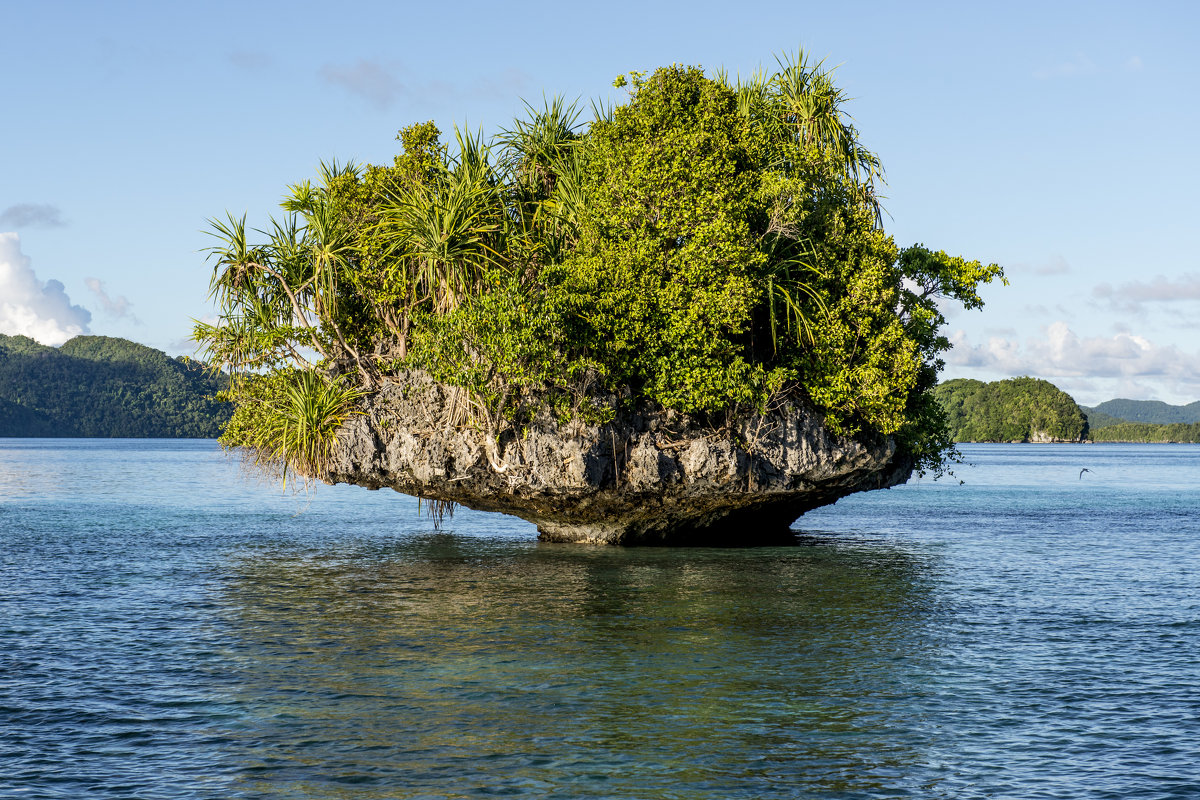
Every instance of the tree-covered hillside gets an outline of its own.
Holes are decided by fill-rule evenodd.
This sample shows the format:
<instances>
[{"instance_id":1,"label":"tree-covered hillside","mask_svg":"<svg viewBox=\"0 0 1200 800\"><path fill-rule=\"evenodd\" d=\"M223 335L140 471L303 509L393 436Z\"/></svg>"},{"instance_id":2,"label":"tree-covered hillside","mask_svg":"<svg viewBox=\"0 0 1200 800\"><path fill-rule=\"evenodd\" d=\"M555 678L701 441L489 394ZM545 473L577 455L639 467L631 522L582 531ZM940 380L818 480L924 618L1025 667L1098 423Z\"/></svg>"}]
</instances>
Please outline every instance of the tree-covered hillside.
<instances>
[{"instance_id":1,"label":"tree-covered hillside","mask_svg":"<svg viewBox=\"0 0 1200 800\"><path fill-rule=\"evenodd\" d=\"M946 413L949 430L954 441L969 442L1082 441L1088 437L1088 419L1072 398L1047 381L1024 377L986 383L969 379L956 379L941 384L933 391Z\"/></svg>"},{"instance_id":2,"label":"tree-covered hillside","mask_svg":"<svg viewBox=\"0 0 1200 800\"><path fill-rule=\"evenodd\" d=\"M1102 403L1093 408L1085 408L1093 427L1104 427L1122 422L1145 423L1163 425L1171 424L1182 425L1200 423L1200 401L1181 406L1172 405L1159 401L1144 401L1124 399L1114 399Z\"/></svg>"},{"instance_id":3,"label":"tree-covered hillside","mask_svg":"<svg viewBox=\"0 0 1200 800\"><path fill-rule=\"evenodd\" d=\"M1089 431L1094 434L1096 430L1110 426L1128 422L1128 421L1085 406L1080 406L1081 410L1087 415L1089 422Z\"/></svg>"},{"instance_id":4,"label":"tree-covered hillside","mask_svg":"<svg viewBox=\"0 0 1200 800\"><path fill-rule=\"evenodd\" d=\"M0 335L0 437L27 437L214 438L232 413L228 404L214 398L223 382L199 366L127 340L100 336L79 336L56 348L41 345L28 337Z\"/></svg>"},{"instance_id":5,"label":"tree-covered hillside","mask_svg":"<svg viewBox=\"0 0 1200 800\"><path fill-rule=\"evenodd\" d=\"M1200 423L1184 424L1180 423L1160 424L1120 421L1090 431L1092 441L1101 442L1189 443L1200 443Z\"/></svg>"}]
</instances>

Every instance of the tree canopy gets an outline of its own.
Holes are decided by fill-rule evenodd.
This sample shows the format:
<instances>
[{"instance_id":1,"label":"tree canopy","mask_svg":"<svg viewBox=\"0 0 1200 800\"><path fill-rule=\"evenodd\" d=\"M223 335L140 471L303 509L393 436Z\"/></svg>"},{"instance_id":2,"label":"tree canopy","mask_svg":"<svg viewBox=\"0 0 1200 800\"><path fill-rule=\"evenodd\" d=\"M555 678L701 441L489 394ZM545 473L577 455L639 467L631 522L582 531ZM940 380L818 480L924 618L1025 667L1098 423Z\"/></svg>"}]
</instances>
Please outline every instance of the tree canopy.
<instances>
[{"instance_id":1,"label":"tree canopy","mask_svg":"<svg viewBox=\"0 0 1200 800\"><path fill-rule=\"evenodd\" d=\"M25 336L0 336L0 436L39 437L215 438L230 417L230 405L215 399L226 383L222 376L213 374L202 365L172 358L160 351L120 338L78 335L58 348L44 346Z\"/></svg>"},{"instance_id":2,"label":"tree canopy","mask_svg":"<svg viewBox=\"0 0 1200 800\"><path fill-rule=\"evenodd\" d=\"M1004 277L1001 269L916 245L899 248L881 226L879 159L862 144L829 69L800 55L746 81L679 65L617 79L630 90L628 103L594 108L594 120L582 125L579 109L558 99L547 101L490 140L457 130L449 147L432 121L401 130L402 151L389 166L322 165L318 179L289 187L281 216L251 241L244 217L215 220L212 289L220 308L218 321L195 328L211 362L232 372L238 411L225 443L272 453L270 430L298 425L297 394L322 390L339 425L359 393L372 391L390 373L417 368L462 391L462 423L481 425L493 434L544 409L601 420L619 405L646 402L718 423L776 402L807 401L824 413L827 426L845 435L894 435L923 468L939 468L952 443L931 392L948 346L940 303L949 299L977 309L981 284ZM320 473L320 460L279 458L301 474Z\"/></svg>"},{"instance_id":3,"label":"tree canopy","mask_svg":"<svg viewBox=\"0 0 1200 800\"><path fill-rule=\"evenodd\" d=\"M1100 442L1180 443L1200 443L1200 423L1146 423L1119 421L1090 431L1090 436L1093 441Z\"/></svg>"},{"instance_id":4,"label":"tree canopy","mask_svg":"<svg viewBox=\"0 0 1200 800\"><path fill-rule=\"evenodd\" d=\"M936 387L933 394L943 406L952 440L959 442L1020 442L1036 440L1083 441L1089 434L1088 418L1070 396L1047 381L1028 377L1021 377L987 383L970 379L950 380Z\"/></svg>"},{"instance_id":5,"label":"tree canopy","mask_svg":"<svg viewBox=\"0 0 1200 800\"><path fill-rule=\"evenodd\" d=\"M1118 399L1102 402L1097 407L1084 409L1093 421L1093 427L1098 427L1093 416L1104 419L1107 424L1116 424L1120 422L1130 422L1156 424L1191 424L1200 423L1200 401L1181 406L1171 405L1161 401Z\"/></svg>"}]
</instances>

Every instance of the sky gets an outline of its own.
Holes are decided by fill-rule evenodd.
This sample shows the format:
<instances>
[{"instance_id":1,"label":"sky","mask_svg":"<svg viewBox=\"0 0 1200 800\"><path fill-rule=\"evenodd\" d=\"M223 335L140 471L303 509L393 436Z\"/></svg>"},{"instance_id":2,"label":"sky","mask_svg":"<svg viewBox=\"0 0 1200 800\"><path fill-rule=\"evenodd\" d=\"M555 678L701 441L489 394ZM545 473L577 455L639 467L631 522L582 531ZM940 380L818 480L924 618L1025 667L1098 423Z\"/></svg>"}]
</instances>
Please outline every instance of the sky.
<instances>
[{"instance_id":1,"label":"sky","mask_svg":"<svg viewBox=\"0 0 1200 800\"><path fill-rule=\"evenodd\" d=\"M398 128L432 119L447 133L455 124L493 134L545 95L612 102L626 97L610 85L618 74L678 63L747 74L801 48L835 66L863 143L879 155L886 171L885 227L901 246L917 243L1005 267L1011 285L987 287L982 311L947 310L951 349L943 376L989 380L1022 375L1048 379L1088 406L1116 396L1184 403L1200 399L1200 252L1195 245L1200 179L1200 5L1192 2L855 2L520 3L288 2L0 2L0 251L0 333L22 333L54 346L79 333L125 337L176 354L192 354L191 320L210 318L207 220L231 212L263 227L288 185L313 176L320 160L390 163Z\"/></svg>"}]
</instances>

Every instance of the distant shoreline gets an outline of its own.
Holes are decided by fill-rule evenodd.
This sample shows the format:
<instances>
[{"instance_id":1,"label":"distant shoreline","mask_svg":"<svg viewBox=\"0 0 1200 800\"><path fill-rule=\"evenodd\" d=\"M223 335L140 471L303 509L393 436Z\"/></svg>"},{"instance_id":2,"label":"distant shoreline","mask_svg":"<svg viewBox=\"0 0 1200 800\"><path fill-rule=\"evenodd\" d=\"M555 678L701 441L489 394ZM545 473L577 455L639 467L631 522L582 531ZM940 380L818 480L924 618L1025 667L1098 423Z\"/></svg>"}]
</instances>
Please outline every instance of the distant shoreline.
<instances>
[{"instance_id":1,"label":"distant shoreline","mask_svg":"<svg viewBox=\"0 0 1200 800\"><path fill-rule=\"evenodd\" d=\"M1080 441L1053 441L1045 442L1023 441L956 441L955 445L970 444L1001 444L1024 445L1044 445L1048 446L1061 445L1091 445L1124 444L1176 445L1196 445L1200 442L1174 441L1130 440L1093 440L1089 439Z\"/></svg>"}]
</instances>

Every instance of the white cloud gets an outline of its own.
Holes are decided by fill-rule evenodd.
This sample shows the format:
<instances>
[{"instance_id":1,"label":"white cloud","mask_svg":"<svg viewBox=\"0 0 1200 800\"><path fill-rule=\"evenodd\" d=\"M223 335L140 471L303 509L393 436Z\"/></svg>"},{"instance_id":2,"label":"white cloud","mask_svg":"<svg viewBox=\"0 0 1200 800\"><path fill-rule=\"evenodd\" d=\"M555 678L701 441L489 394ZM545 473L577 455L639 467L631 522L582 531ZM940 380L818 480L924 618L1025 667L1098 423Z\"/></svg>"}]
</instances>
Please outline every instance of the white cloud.
<instances>
[{"instance_id":1,"label":"white cloud","mask_svg":"<svg viewBox=\"0 0 1200 800\"><path fill-rule=\"evenodd\" d=\"M28 336L44 344L58 346L76 335L87 333L91 315L86 309L71 303L62 283L56 280L40 281L33 270L30 259L21 253L19 236L15 233L0 233L0 333Z\"/></svg>"},{"instance_id":2,"label":"white cloud","mask_svg":"<svg viewBox=\"0 0 1200 800\"><path fill-rule=\"evenodd\" d=\"M1028 305L1024 306L1024 312L1030 316L1048 319L1053 318L1070 320L1075 318L1075 312L1060 303L1054 306L1053 309L1043 304Z\"/></svg>"},{"instance_id":3,"label":"white cloud","mask_svg":"<svg viewBox=\"0 0 1200 800\"><path fill-rule=\"evenodd\" d=\"M1079 336L1071 330L1067 322L1059 320L1044 328L1041 336L1026 339L1023 343L1015 337L991 336L985 343L973 344L961 329L951 337L953 348L946 356L947 366L983 372L996 377L1028 375L1053 381L1065 388L1068 384L1102 387L1144 395L1153 394L1193 400L1200 398L1200 353L1188 353L1174 346L1157 345L1144 337L1123 330L1111 336Z\"/></svg>"},{"instance_id":4,"label":"white cloud","mask_svg":"<svg viewBox=\"0 0 1200 800\"><path fill-rule=\"evenodd\" d=\"M1143 314L1145 303L1177 303L1181 301L1200 301L1200 274L1184 274L1176 278L1169 278L1159 275L1150 280L1126 283L1116 287L1109 283L1102 283L1093 287L1091 294L1100 303L1096 304L1111 311L1135 314ZM1163 306L1158 306L1156 311L1164 311Z\"/></svg>"},{"instance_id":5,"label":"white cloud","mask_svg":"<svg viewBox=\"0 0 1200 800\"><path fill-rule=\"evenodd\" d=\"M1131 71L1140 71L1144 66L1140 57L1135 55L1126 60L1125 65L1126 70Z\"/></svg>"},{"instance_id":6,"label":"white cloud","mask_svg":"<svg viewBox=\"0 0 1200 800\"><path fill-rule=\"evenodd\" d=\"M86 287L96 295L106 313L115 318L127 318L136 323L140 321L132 314L130 310L132 304L124 295L119 295L114 298L109 296L104 282L94 277L90 277L85 280Z\"/></svg>"}]
</instances>

